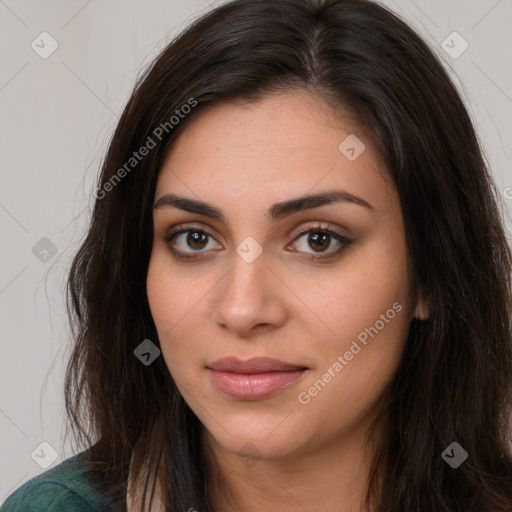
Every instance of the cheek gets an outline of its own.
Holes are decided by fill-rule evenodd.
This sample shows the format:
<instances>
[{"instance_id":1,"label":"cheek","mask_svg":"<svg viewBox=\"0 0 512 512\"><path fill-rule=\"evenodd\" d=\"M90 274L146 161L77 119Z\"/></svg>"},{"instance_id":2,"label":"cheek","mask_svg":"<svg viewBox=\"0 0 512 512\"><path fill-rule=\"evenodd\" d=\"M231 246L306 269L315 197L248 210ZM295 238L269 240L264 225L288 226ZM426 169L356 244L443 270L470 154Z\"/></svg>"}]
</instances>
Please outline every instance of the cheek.
<instances>
[{"instance_id":1,"label":"cheek","mask_svg":"<svg viewBox=\"0 0 512 512\"><path fill-rule=\"evenodd\" d=\"M176 266L171 267L168 254L164 250L158 248L153 251L150 261L146 283L148 300L152 317L157 331L163 356L170 371L174 377L194 366L195 357L201 354L201 337L193 334L201 330L201 323L197 317L204 301L205 290L208 289L207 276L191 276Z\"/></svg>"},{"instance_id":2,"label":"cheek","mask_svg":"<svg viewBox=\"0 0 512 512\"><path fill-rule=\"evenodd\" d=\"M407 270L407 261L405 247L390 240L383 243L376 239L373 243L368 243L364 249L358 251L347 257L337 271L322 283L322 292L312 295L309 291L309 296L319 312L322 319L331 329L331 334L347 339L355 336L363 329L372 325L397 302L402 306L402 313L395 316L399 323L407 322L405 311L409 311L411 303L410 286ZM394 318L391 323L396 323Z\"/></svg>"},{"instance_id":3,"label":"cheek","mask_svg":"<svg viewBox=\"0 0 512 512\"><path fill-rule=\"evenodd\" d=\"M412 305L407 267L407 259L404 239L399 236L393 238L388 235L374 240L345 261L333 278L325 281L322 293L315 296L322 321L330 328L330 333L315 345L317 365L308 386L315 386L312 392L320 395L317 406L337 403L340 414L364 410L375 402L396 371L408 333ZM330 389L323 391L324 384Z\"/></svg>"},{"instance_id":4,"label":"cheek","mask_svg":"<svg viewBox=\"0 0 512 512\"><path fill-rule=\"evenodd\" d=\"M175 284L169 280L168 272L162 262L160 257L153 252L149 265L146 285L148 300L152 316L158 332L160 335L172 328L176 311L173 299L176 295L173 291Z\"/></svg>"},{"instance_id":5,"label":"cheek","mask_svg":"<svg viewBox=\"0 0 512 512\"><path fill-rule=\"evenodd\" d=\"M147 290L148 300L152 317L155 324L158 335L163 356L169 369L172 374L170 363L179 359L178 354L173 353L176 345L169 342L179 328L179 319L185 314L185 310L190 309L188 302L190 295L177 293L181 286L177 274L170 273L168 265L166 265L165 256L154 250L149 264L147 280Z\"/></svg>"},{"instance_id":6,"label":"cheek","mask_svg":"<svg viewBox=\"0 0 512 512\"><path fill-rule=\"evenodd\" d=\"M205 282L203 277L197 276L193 278L187 277L186 271L170 261L171 256L163 249L155 247L150 260L147 278L147 292L151 313L159 334L165 337L173 333L179 322L183 325L182 319L189 316L194 307L198 304L204 291Z\"/></svg>"}]
</instances>

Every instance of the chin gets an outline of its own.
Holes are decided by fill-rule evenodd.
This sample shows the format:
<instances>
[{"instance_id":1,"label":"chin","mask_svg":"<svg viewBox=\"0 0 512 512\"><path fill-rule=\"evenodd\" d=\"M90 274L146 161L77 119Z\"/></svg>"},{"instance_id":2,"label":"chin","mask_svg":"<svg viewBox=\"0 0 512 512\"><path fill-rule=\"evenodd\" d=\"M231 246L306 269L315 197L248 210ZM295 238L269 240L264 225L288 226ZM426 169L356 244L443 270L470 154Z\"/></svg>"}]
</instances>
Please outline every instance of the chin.
<instances>
[{"instance_id":1,"label":"chin","mask_svg":"<svg viewBox=\"0 0 512 512\"><path fill-rule=\"evenodd\" d=\"M213 438L213 442L232 454L236 454L242 457L256 460L261 459L271 460L291 456L300 448L301 440L296 434L286 429L281 429L277 428L282 421L282 417L278 422L264 421L252 422L252 426L247 428L239 423L235 425L228 422L224 421L220 427L218 423L205 426L208 430L210 438Z\"/></svg>"}]
</instances>

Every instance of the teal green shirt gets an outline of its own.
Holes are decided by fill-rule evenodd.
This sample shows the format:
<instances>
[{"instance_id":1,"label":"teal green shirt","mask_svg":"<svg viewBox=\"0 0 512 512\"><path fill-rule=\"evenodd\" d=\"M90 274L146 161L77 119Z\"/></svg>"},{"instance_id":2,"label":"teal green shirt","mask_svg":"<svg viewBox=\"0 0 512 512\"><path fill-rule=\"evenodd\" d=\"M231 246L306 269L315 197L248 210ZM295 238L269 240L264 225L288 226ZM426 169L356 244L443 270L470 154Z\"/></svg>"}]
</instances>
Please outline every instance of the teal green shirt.
<instances>
[{"instance_id":1,"label":"teal green shirt","mask_svg":"<svg viewBox=\"0 0 512 512\"><path fill-rule=\"evenodd\" d=\"M0 512L126 512L126 508L121 509L115 508L108 497L100 493L88 479L87 469L82 464L82 452L61 462L56 466L31 479L11 494L0 508Z\"/></svg>"}]
</instances>

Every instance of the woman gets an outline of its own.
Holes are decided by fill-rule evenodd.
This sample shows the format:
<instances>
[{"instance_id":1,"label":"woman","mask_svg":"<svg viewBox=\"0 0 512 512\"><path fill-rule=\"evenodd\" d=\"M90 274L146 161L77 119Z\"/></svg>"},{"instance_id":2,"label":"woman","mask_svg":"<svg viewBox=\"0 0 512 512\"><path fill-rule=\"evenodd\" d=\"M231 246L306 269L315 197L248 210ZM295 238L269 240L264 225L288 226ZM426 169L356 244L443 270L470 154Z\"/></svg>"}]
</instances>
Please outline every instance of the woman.
<instances>
[{"instance_id":1,"label":"woman","mask_svg":"<svg viewBox=\"0 0 512 512\"><path fill-rule=\"evenodd\" d=\"M73 263L69 278L69 304L76 342L66 379L66 405L77 440L85 450L22 486L5 504L3 511L123 510L216 511L313 510L410 512L415 511L512 511L512 462L509 443L512 387L510 313L510 255L494 188L466 109L442 66L417 34L384 7L366 0L234 0L199 19L165 49L137 85L114 134L102 170L89 232Z\"/></svg>"}]
</instances>

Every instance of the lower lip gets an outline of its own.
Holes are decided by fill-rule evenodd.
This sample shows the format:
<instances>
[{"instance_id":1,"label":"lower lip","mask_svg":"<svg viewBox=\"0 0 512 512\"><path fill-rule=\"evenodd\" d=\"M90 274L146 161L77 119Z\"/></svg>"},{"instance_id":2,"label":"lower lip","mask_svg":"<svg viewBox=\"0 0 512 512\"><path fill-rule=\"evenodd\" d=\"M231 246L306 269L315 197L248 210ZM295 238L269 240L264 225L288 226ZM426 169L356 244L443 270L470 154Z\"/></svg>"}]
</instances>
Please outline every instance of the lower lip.
<instances>
[{"instance_id":1,"label":"lower lip","mask_svg":"<svg viewBox=\"0 0 512 512\"><path fill-rule=\"evenodd\" d=\"M299 379L306 370L283 371L269 372L253 374L245 374L223 371L213 370L209 369L214 384L221 392L230 397L241 400L258 400L269 396L291 385Z\"/></svg>"}]
</instances>

